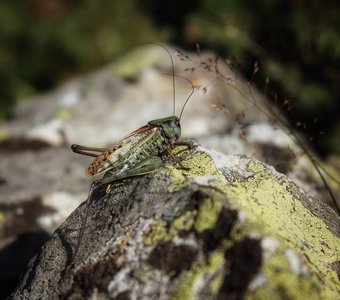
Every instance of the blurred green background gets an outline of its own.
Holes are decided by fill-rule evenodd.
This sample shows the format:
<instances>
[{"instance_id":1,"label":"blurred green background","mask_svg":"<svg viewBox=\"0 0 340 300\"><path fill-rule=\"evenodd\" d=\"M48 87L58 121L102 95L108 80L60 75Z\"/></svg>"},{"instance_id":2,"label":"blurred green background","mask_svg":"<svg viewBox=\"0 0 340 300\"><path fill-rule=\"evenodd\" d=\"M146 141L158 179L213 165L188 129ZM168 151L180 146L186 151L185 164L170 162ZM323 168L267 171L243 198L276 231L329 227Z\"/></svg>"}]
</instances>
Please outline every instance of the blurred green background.
<instances>
[{"instance_id":1,"label":"blurred green background","mask_svg":"<svg viewBox=\"0 0 340 300\"><path fill-rule=\"evenodd\" d=\"M120 57L131 48L152 42L162 43L169 42L189 50L194 50L196 42L200 44L202 49L212 49L224 58L233 57L238 63L238 69L248 80L252 79L255 61L259 64L259 71L254 79L258 89L263 90L265 79L270 78L270 89L278 95L277 102L282 103L287 97L295 108L291 110L283 109L293 124L300 122L305 123L309 136L313 136L315 146L322 155L340 151L339 91L340 87L340 13L338 1L256 0L251 1L185 0L178 1L140 0L109 1L73 0L2 0L0 6L0 119L10 119L12 109L17 101L31 95L45 91L76 75L96 69Z\"/></svg>"}]
</instances>

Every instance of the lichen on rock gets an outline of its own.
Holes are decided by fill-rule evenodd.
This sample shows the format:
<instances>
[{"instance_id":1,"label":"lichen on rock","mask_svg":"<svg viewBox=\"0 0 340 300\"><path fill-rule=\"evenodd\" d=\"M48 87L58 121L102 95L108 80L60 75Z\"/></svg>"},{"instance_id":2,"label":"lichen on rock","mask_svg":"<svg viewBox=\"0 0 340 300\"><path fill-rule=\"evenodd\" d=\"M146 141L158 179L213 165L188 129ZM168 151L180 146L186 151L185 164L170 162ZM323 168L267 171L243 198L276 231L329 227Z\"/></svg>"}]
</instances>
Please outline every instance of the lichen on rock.
<instances>
[{"instance_id":1,"label":"lichen on rock","mask_svg":"<svg viewBox=\"0 0 340 300\"><path fill-rule=\"evenodd\" d=\"M313 201L317 201L304 192L284 175L278 173L271 167L255 159L240 155L228 156L199 147L182 162L183 168L169 164L147 176L129 179L108 194L103 191L90 206L88 223L75 265L69 266L76 242L81 219L86 205L81 205L55 233L39 254L31 263L19 286L12 295L12 299L64 298L75 299L95 297L113 299L122 297L132 299L223 299L230 298L243 299L336 299L340 291L338 275L336 269L340 247L338 225L340 220L330 208L317 206L313 210Z\"/></svg>"}]
</instances>

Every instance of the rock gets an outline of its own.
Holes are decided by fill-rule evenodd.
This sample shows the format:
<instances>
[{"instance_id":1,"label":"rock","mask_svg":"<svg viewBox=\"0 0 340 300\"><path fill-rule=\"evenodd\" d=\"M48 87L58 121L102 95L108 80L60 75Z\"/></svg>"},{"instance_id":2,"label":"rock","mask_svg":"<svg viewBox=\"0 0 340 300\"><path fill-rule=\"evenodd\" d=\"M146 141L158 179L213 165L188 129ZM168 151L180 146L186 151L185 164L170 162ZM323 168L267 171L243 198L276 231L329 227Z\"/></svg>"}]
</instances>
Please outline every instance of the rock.
<instances>
[{"instance_id":1,"label":"rock","mask_svg":"<svg viewBox=\"0 0 340 300\"><path fill-rule=\"evenodd\" d=\"M92 73L71 80L52 91L35 97L29 101L22 101L14 111L12 119L0 124L0 262L7 262L0 267L14 266L0 278L0 293L8 295L8 291L17 284L17 277L27 264L23 258L29 258L81 202L85 200L90 182L84 175L84 170L91 159L74 154L70 149L70 144L77 143L88 146L107 147L150 120L172 114L173 93L171 77L163 74L171 72L170 61L165 51L159 46L140 47L128 53L118 61ZM192 81L195 86L200 86L190 100L182 117L182 138L193 138L206 148L211 148L226 154L243 154L254 157L271 165L278 171L283 173L314 197L329 203L329 194L318 174L299 147L273 119L273 108L268 109L265 98L233 72L221 59L216 61L214 54L201 52L199 57L196 53L188 53L189 59L182 60L174 54L176 74L184 76ZM184 79L176 78L176 113L179 114L181 108L191 91L190 86ZM199 64L203 61L214 61L223 78L217 78L217 74L209 71ZM333 179L326 177L336 195L340 194L339 187ZM334 170L336 164L332 163L326 170L336 179L340 175ZM14 252L22 258L12 262ZM6 274L17 274L12 278L6 278ZM168 48L173 55L176 50ZM28 256L26 249L31 249ZM8 289L4 293L2 287Z\"/></svg>"},{"instance_id":2,"label":"rock","mask_svg":"<svg viewBox=\"0 0 340 300\"><path fill-rule=\"evenodd\" d=\"M199 147L182 164L189 170L168 164L147 176L127 179L114 187L108 195L104 190L97 191L89 209L89 216L75 263L71 264L81 222L85 212L85 203L76 209L56 231L39 254L32 259L18 287L8 299L186 299L240 299L247 297L254 299L336 299L340 293L338 256L340 249L339 218L332 209L308 194L284 175L258 160L241 155L225 155Z\"/></svg>"}]
</instances>

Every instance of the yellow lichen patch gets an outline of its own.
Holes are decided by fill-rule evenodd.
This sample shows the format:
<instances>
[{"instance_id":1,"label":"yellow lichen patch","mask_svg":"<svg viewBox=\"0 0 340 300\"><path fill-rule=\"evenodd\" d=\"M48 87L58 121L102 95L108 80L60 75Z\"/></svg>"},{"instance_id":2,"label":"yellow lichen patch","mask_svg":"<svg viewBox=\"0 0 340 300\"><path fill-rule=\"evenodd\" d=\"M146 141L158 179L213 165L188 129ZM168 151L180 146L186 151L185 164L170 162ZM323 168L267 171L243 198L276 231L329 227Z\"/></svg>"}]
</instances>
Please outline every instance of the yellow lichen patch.
<instances>
[{"instance_id":1,"label":"yellow lichen patch","mask_svg":"<svg viewBox=\"0 0 340 300\"><path fill-rule=\"evenodd\" d=\"M169 170L169 176L172 180L172 183L168 186L168 191L171 192L177 191L188 185L190 179L199 176L210 176L208 175L217 176L223 178L221 173L215 166L211 161L211 159L206 153L198 152L193 155L188 157L188 159L182 161L181 163L183 167L187 168L187 170L172 166L173 165L166 165ZM184 146L176 147L173 153L175 154L182 150Z\"/></svg>"},{"instance_id":2,"label":"yellow lichen patch","mask_svg":"<svg viewBox=\"0 0 340 300\"><path fill-rule=\"evenodd\" d=\"M209 229L213 228L216 224L217 218L223 206L223 204L220 200L216 199L205 199L201 205L199 210L195 224L195 228L197 232L201 232L207 229Z\"/></svg>"},{"instance_id":3,"label":"yellow lichen patch","mask_svg":"<svg viewBox=\"0 0 340 300\"><path fill-rule=\"evenodd\" d=\"M255 174L239 181L236 177L231 185L225 180L211 182L211 187L223 193L208 192L210 199L206 199L202 202L198 212L195 230L200 231L211 228L215 225L218 214L222 207L224 199L228 199L228 205L244 214L244 221L235 225L231 233L228 247L235 241L252 233L259 236L269 235L278 239L282 248L281 253L273 256L270 261L265 258L263 271L268 279L268 286L260 287L254 295L259 295L258 299L264 299L259 296L271 291L279 298L284 297L283 293L288 292L287 298L303 299L298 295L303 295L308 298L318 297L322 299L336 299L340 292L338 275L330 267L335 261L339 260L340 246L340 240L332 234L323 221L312 213L296 198L291 190L289 181L282 176L278 181L263 163L254 160L248 167L249 171ZM191 168L186 176L190 177L213 174L219 176L219 172L208 156L197 152L190 160L184 161ZM306 264L309 275L296 273L289 266L287 259L283 253L283 249L293 249ZM173 176L174 181L173 186L180 185ZM275 273L279 268L283 272Z\"/></svg>"},{"instance_id":4,"label":"yellow lichen patch","mask_svg":"<svg viewBox=\"0 0 340 300\"><path fill-rule=\"evenodd\" d=\"M186 300L195 299L201 281L202 283L207 279L203 279L210 277L211 279L210 285L211 291L216 293L222 281L222 275L220 271L223 266L224 258L223 251L218 251L211 255L210 255L208 259L203 259L198 261L193 264L190 270L183 272L179 281L179 285L175 292L172 295L171 299L182 300Z\"/></svg>"},{"instance_id":5,"label":"yellow lichen patch","mask_svg":"<svg viewBox=\"0 0 340 300\"><path fill-rule=\"evenodd\" d=\"M189 230L193 227L194 223L194 219L196 215L196 212L194 211L187 211L187 212L173 221L169 231L169 235L173 237L174 236L181 230Z\"/></svg>"},{"instance_id":6,"label":"yellow lichen patch","mask_svg":"<svg viewBox=\"0 0 340 300\"><path fill-rule=\"evenodd\" d=\"M211 161L211 159L207 154L200 152L199 152L192 156L183 162L184 167L190 168L188 169L190 170L186 173L188 177L202 176L222 176L221 173Z\"/></svg>"},{"instance_id":7,"label":"yellow lichen patch","mask_svg":"<svg viewBox=\"0 0 340 300\"><path fill-rule=\"evenodd\" d=\"M143 239L144 245L149 246L155 245L156 244L160 241L162 241L166 239L168 235L167 236L166 222L162 220L158 220L160 221L157 221L153 224L151 226L150 232L146 233Z\"/></svg>"},{"instance_id":8,"label":"yellow lichen patch","mask_svg":"<svg viewBox=\"0 0 340 300\"><path fill-rule=\"evenodd\" d=\"M167 223L162 220L157 221L151 225L151 231L144 237L143 241L146 246L152 246L157 244L160 242L165 242L173 239L177 235L179 231L184 230L188 230L192 228L194 220L195 212L187 211L186 213L172 221L171 225L168 229Z\"/></svg>"},{"instance_id":9,"label":"yellow lichen patch","mask_svg":"<svg viewBox=\"0 0 340 300\"><path fill-rule=\"evenodd\" d=\"M301 275L299 276L292 271L286 256L284 254L280 249L268 257L264 260L262 269L263 273L266 278L266 282L259 288L249 293L246 299L291 299L302 300L307 299L311 300L316 299L336 299L334 298L321 298L318 289L316 288L317 284L315 281L315 277L312 277L307 274Z\"/></svg>"},{"instance_id":10,"label":"yellow lichen patch","mask_svg":"<svg viewBox=\"0 0 340 300\"><path fill-rule=\"evenodd\" d=\"M190 170L184 170L171 166L167 166L172 182L168 190L176 191L193 182L197 182L197 176L214 176L222 180L207 181L204 188L209 196L201 202L197 212L196 219L190 217L190 224L198 232L214 228L216 221L223 206L237 210L241 214L240 221L235 224L229 236L221 243L220 248L225 250L233 245L236 241L248 236L259 236L257 237L271 236L279 241L280 247L273 253L264 257L261 272L267 281L250 293L252 299L280 299L284 298L295 299L336 299L340 292L339 281L336 272L332 270L330 266L339 259L340 247L340 240L334 236L321 219L311 213L296 197L287 178L283 176L274 176L266 166L253 158L244 177L234 177L228 181L221 174L207 154L198 152L182 163ZM202 263L196 262L191 270L182 274L184 279L179 288L174 295L174 299L192 299L195 295L195 287L201 278L200 272L204 273ZM295 252L300 262L306 269L302 272L292 267L285 252L288 248ZM216 278L215 291L220 286L220 282ZM208 260L215 255L216 251L209 256ZM176 229L171 235L175 235Z\"/></svg>"},{"instance_id":11,"label":"yellow lichen patch","mask_svg":"<svg viewBox=\"0 0 340 300\"><path fill-rule=\"evenodd\" d=\"M165 241L170 239L168 235L168 231L166 228L166 222L162 220L158 220L160 221L156 221L155 223L151 225L151 231L146 234L143 239L143 241L146 246L150 246L155 245L161 241Z\"/></svg>"},{"instance_id":12,"label":"yellow lichen patch","mask_svg":"<svg viewBox=\"0 0 340 300\"><path fill-rule=\"evenodd\" d=\"M168 187L168 191L171 192L175 192L189 186L189 183L185 178L182 172L178 169L171 165L167 165L167 167L169 171L169 176L172 180L172 182Z\"/></svg>"},{"instance_id":13,"label":"yellow lichen patch","mask_svg":"<svg viewBox=\"0 0 340 300\"><path fill-rule=\"evenodd\" d=\"M262 234L270 234L277 237L284 243L287 248L291 248L295 250L309 262L308 266L313 272L312 276L313 280L320 290L320 295L333 294L334 297L339 291L339 282L336 272L331 270L329 266L339 259L340 247L340 240L333 235L322 220L312 214L309 210L304 207L298 199L294 198L288 190L288 181L279 183L263 166L260 162L253 165L251 170L257 174L244 182L240 182L232 186L224 189L232 203L246 213L249 222L256 224L264 224ZM323 279L323 283L321 280L315 280L316 276Z\"/></svg>"}]
</instances>

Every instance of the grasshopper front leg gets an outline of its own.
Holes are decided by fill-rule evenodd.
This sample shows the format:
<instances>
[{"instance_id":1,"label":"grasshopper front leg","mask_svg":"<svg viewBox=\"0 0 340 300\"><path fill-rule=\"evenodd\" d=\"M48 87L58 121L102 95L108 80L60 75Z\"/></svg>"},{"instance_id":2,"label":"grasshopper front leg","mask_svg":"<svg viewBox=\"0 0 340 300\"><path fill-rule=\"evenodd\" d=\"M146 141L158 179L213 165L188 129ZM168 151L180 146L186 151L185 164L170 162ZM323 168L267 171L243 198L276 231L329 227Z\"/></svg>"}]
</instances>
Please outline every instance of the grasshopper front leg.
<instances>
[{"instance_id":1,"label":"grasshopper front leg","mask_svg":"<svg viewBox=\"0 0 340 300\"><path fill-rule=\"evenodd\" d=\"M197 148L200 145L195 142L196 141L190 140L187 140L183 141L176 141L174 144L174 146L184 146L187 148L183 149L182 149L177 152L176 151L176 155L180 154L183 152ZM186 153L186 154L179 157L174 155L169 149L166 149L166 151L171 160L174 164L179 164L182 170L189 170L189 168L184 167L181 162L187 159L187 158L190 154L190 152Z\"/></svg>"}]
</instances>

